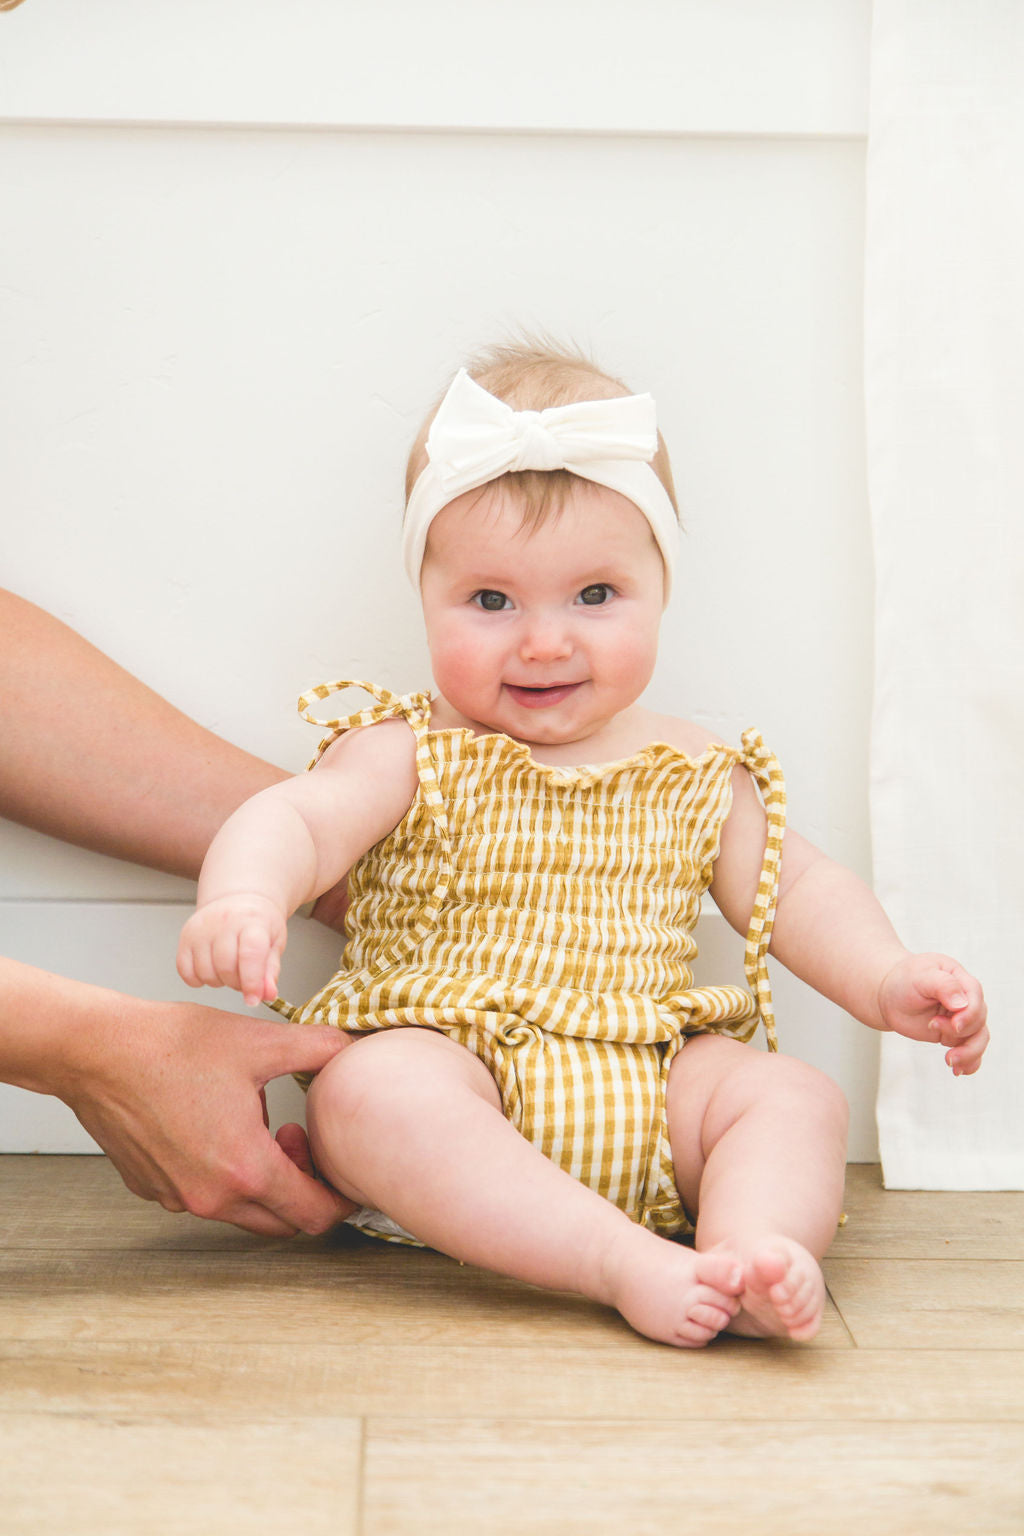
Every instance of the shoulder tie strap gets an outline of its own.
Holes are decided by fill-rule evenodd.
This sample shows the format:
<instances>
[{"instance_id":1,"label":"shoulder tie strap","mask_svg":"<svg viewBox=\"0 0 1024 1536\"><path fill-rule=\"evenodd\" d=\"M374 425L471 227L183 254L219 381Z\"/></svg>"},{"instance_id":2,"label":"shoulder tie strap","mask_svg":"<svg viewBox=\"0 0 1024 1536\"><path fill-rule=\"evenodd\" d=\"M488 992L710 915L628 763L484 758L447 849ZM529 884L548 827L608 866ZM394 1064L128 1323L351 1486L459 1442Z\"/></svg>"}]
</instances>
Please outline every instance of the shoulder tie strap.
<instances>
[{"instance_id":1,"label":"shoulder tie strap","mask_svg":"<svg viewBox=\"0 0 1024 1536\"><path fill-rule=\"evenodd\" d=\"M430 902L418 924L405 935L406 947L411 949L433 927L452 879L452 871L449 824L429 739L430 697L426 692L398 695L377 685L362 681L339 680L315 686L301 695L298 701L299 712L305 720L328 731L307 768L313 769L329 746L345 732L372 725L389 718L405 718L416 738L416 759L420 791L438 836L438 879ZM376 704L348 716L326 720L318 718L311 713L313 703L352 688L361 690L377 700Z\"/></svg>"},{"instance_id":2,"label":"shoulder tie strap","mask_svg":"<svg viewBox=\"0 0 1024 1536\"><path fill-rule=\"evenodd\" d=\"M312 768L331 744L345 732L374 724L388 718L404 717L420 741L429 717L429 696L424 693L397 695L377 685L357 680L337 680L311 688L300 696L297 705L301 717L310 723L328 731L308 767ZM375 705L349 715L332 719L321 719L311 713L315 700L324 701L332 695L356 688L379 701Z\"/></svg>"},{"instance_id":3,"label":"shoulder tie strap","mask_svg":"<svg viewBox=\"0 0 1024 1536\"><path fill-rule=\"evenodd\" d=\"M763 864L746 943L744 966L749 985L754 993L770 1050L778 1049L767 957L775 917L786 811L785 781L777 759L766 747L757 731L749 730L742 737L743 750L742 761L754 778L762 797L767 819L767 837Z\"/></svg>"}]
</instances>

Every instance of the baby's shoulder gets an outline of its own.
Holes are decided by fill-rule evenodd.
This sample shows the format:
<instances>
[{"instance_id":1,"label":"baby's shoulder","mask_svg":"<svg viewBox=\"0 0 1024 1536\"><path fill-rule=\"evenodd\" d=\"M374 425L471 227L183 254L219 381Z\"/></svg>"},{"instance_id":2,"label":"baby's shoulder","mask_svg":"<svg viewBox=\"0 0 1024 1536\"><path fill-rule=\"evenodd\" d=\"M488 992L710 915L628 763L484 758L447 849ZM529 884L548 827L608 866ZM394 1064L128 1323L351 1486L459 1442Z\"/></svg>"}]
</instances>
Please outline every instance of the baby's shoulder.
<instances>
[{"instance_id":1,"label":"baby's shoulder","mask_svg":"<svg viewBox=\"0 0 1024 1536\"><path fill-rule=\"evenodd\" d=\"M339 772L376 781L393 780L400 794L407 793L410 801L415 792L417 781L416 752L416 738L411 726L403 718L392 718L344 731L325 749L317 764L318 770Z\"/></svg>"},{"instance_id":2,"label":"baby's shoulder","mask_svg":"<svg viewBox=\"0 0 1024 1536\"><path fill-rule=\"evenodd\" d=\"M722 745L721 739L698 724L676 717L651 711L644 711L643 729L649 742L662 742L677 749L690 758L698 758L711 747Z\"/></svg>"}]
</instances>

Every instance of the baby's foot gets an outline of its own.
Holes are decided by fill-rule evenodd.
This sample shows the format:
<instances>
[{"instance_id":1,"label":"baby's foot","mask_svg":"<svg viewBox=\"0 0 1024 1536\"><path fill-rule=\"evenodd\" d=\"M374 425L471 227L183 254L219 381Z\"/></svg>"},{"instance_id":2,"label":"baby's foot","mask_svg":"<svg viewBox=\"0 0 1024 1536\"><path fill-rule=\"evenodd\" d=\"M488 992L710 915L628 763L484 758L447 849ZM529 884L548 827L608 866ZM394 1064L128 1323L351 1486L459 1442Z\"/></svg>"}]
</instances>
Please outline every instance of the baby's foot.
<instances>
[{"instance_id":1,"label":"baby's foot","mask_svg":"<svg viewBox=\"0 0 1024 1536\"><path fill-rule=\"evenodd\" d=\"M826 1294L824 1280L819 1264L810 1252L792 1239L778 1236L766 1240L755 1250L746 1265L741 1310L729 1325L731 1332L754 1337L784 1336L799 1341L809 1340L818 1331L823 1313Z\"/></svg>"},{"instance_id":2,"label":"baby's foot","mask_svg":"<svg viewBox=\"0 0 1024 1536\"><path fill-rule=\"evenodd\" d=\"M739 1295L744 1283L744 1270L736 1256L720 1250L699 1253L631 1224L604 1257L601 1299L609 1300L638 1332L657 1341L690 1348L703 1346L729 1325L739 1309Z\"/></svg>"}]
</instances>

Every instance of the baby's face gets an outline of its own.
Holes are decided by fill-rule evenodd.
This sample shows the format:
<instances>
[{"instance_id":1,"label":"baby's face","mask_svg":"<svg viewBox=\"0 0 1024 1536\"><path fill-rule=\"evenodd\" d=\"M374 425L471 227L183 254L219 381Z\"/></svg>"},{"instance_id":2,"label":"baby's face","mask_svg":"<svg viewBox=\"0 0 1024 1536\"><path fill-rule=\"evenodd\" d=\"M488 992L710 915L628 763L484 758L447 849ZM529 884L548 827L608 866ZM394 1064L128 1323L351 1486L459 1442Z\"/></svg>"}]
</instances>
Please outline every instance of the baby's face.
<instances>
[{"instance_id":1,"label":"baby's face","mask_svg":"<svg viewBox=\"0 0 1024 1536\"><path fill-rule=\"evenodd\" d=\"M663 603L664 576L661 557L645 516L621 494L582 481L573 487L562 510L531 530L523 527L521 505L500 482L466 494L444 507L431 525L422 572L422 598L435 681L446 701L472 724L535 745L583 742L601 732L638 698L653 672Z\"/></svg>"}]
</instances>

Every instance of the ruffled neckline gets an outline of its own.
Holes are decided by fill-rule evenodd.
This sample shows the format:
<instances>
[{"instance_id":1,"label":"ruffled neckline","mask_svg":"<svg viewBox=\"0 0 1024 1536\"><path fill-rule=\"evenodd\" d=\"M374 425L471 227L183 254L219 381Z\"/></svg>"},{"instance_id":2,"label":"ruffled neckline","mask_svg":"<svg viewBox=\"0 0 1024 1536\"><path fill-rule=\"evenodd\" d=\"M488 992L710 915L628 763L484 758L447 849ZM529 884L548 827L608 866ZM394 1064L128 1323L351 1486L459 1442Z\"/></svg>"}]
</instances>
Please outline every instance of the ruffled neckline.
<instances>
[{"instance_id":1,"label":"ruffled neckline","mask_svg":"<svg viewBox=\"0 0 1024 1536\"><path fill-rule=\"evenodd\" d=\"M477 733L467 727L432 727L431 722L431 701L428 693L413 696L425 732L434 739L461 739L474 751L493 757L503 757L517 761L524 769L563 785L590 785L631 770L658 762L675 762L690 770L697 770L707 763L723 757L740 763L743 755L741 751L713 741L698 756L693 757L677 746L658 740L650 742L629 756L598 764L558 765L539 762L527 745L502 732Z\"/></svg>"}]
</instances>

